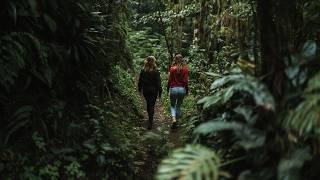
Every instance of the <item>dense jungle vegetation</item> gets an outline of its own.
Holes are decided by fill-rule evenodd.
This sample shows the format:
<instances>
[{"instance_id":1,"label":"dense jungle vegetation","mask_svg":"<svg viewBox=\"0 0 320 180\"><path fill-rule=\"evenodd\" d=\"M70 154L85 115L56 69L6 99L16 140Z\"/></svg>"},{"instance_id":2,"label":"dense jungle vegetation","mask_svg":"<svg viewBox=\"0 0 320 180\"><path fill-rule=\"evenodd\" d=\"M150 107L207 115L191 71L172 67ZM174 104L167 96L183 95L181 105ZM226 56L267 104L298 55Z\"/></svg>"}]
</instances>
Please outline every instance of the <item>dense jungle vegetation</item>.
<instances>
[{"instance_id":1,"label":"dense jungle vegetation","mask_svg":"<svg viewBox=\"0 0 320 180\"><path fill-rule=\"evenodd\" d=\"M320 172L320 0L118 0L24 0L1 0L0 8L0 179L51 179L144 179L269 180L316 180ZM144 106L136 86L136 78L146 57L152 55L156 57L165 90L168 69L175 53L182 53L189 67L189 80L190 92L183 102L183 117L178 123L178 133L173 135L180 141L179 145L170 143L165 132L150 132L145 128ZM160 102L168 110L168 97L165 91ZM154 157L151 161L145 161L148 156Z\"/></svg>"}]
</instances>

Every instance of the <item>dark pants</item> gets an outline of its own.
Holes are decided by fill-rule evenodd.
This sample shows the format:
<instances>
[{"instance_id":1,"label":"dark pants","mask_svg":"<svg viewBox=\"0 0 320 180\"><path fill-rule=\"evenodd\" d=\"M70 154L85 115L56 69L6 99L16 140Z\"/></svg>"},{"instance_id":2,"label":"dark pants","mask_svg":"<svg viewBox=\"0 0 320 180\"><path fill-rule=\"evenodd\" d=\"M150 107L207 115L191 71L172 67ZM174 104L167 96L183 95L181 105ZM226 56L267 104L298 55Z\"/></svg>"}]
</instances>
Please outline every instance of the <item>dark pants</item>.
<instances>
[{"instance_id":1,"label":"dark pants","mask_svg":"<svg viewBox=\"0 0 320 180\"><path fill-rule=\"evenodd\" d=\"M154 111L155 104L158 93L155 88L148 88L143 90L143 94L146 100L148 116L149 118L149 123L151 124L153 123Z\"/></svg>"}]
</instances>

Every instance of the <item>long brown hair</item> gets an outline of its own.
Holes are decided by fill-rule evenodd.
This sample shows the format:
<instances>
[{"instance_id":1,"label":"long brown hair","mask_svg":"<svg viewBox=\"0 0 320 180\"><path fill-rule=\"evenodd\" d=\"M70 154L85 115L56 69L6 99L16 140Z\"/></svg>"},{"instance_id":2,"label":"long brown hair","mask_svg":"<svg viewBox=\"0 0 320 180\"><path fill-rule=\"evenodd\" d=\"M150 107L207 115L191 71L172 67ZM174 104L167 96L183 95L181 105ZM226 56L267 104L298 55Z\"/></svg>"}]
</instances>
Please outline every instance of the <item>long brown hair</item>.
<instances>
[{"instance_id":1,"label":"long brown hair","mask_svg":"<svg viewBox=\"0 0 320 180\"><path fill-rule=\"evenodd\" d=\"M177 72L180 73L180 71L184 66L185 68L186 64L184 60L182 55L180 54L176 54L173 61L172 66L176 66L177 68Z\"/></svg>"},{"instance_id":2,"label":"long brown hair","mask_svg":"<svg viewBox=\"0 0 320 180\"><path fill-rule=\"evenodd\" d=\"M144 62L144 65L143 70L147 72L156 71L157 67L155 62L156 60L157 59L153 56L148 56Z\"/></svg>"}]
</instances>

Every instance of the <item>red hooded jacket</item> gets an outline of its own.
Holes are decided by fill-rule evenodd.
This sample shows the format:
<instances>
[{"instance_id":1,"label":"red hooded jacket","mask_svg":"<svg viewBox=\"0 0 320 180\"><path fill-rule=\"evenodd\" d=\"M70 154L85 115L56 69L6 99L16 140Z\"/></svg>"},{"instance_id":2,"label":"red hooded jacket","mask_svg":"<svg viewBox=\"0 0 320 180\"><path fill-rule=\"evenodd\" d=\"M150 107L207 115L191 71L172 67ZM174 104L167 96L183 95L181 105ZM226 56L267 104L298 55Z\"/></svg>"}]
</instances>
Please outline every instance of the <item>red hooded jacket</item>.
<instances>
[{"instance_id":1,"label":"red hooded jacket","mask_svg":"<svg viewBox=\"0 0 320 180\"><path fill-rule=\"evenodd\" d=\"M180 69L180 71L179 72L177 66L172 66L169 71L169 76L168 80L167 91L169 91L169 88L176 87L183 87L185 88L187 93L188 93L188 66L185 66Z\"/></svg>"}]
</instances>

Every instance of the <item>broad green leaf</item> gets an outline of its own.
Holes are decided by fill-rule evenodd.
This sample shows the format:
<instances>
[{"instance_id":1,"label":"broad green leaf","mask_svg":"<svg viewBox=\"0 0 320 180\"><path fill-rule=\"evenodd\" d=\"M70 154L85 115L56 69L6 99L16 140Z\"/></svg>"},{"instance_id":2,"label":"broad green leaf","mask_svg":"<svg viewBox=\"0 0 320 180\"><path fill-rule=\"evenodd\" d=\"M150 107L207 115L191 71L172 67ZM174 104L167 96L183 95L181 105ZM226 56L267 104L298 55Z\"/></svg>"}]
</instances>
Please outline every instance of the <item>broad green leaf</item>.
<instances>
[{"instance_id":1,"label":"broad green leaf","mask_svg":"<svg viewBox=\"0 0 320 180\"><path fill-rule=\"evenodd\" d=\"M234 110L235 112L243 116L248 123L248 124L252 125L256 122L257 118L257 115L254 115L252 109L252 107L244 106L239 106L235 109Z\"/></svg>"},{"instance_id":2,"label":"broad green leaf","mask_svg":"<svg viewBox=\"0 0 320 180\"><path fill-rule=\"evenodd\" d=\"M214 119L216 120L211 120L207 122L201 124L197 127L196 128L193 133L195 134L199 134L206 135L219 131L226 130L234 130L239 129L243 126L241 124L234 122L224 122L220 120L222 119Z\"/></svg>"},{"instance_id":3,"label":"broad green leaf","mask_svg":"<svg viewBox=\"0 0 320 180\"><path fill-rule=\"evenodd\" d=\"M300 67L298 66L289 66L291 67L287 67L285 70L286 74L289 79L294 79L298 74L300 70Z\"/></svg>"},{"instance_id":4,"label":"broad green leaf","mask_svg":"<svg viewBox=\"0 0 320 180\"><path fill-rule=\"evenodd\" d=\"M301 53L305 58L309 59L313 59L315 57L317 48L316 42L314 41L309 40L309 41L306 42L303 46Z\"/></svg>"},{"instance_id":5,"label":"broad green leaf","mask_svg":"<svg viewBox=\"0 0 320 180\"><path fill-rule=\"evenodd\" d=\"M199 145L188 145L183 148L177 149L167 158L162 161L157 172L156 179L161 180L183 179L190 180L194 179L196 177L202 180L218 180L220 161L217 155L212 151L206 148Z\"/></svg>"}]
</instances>

